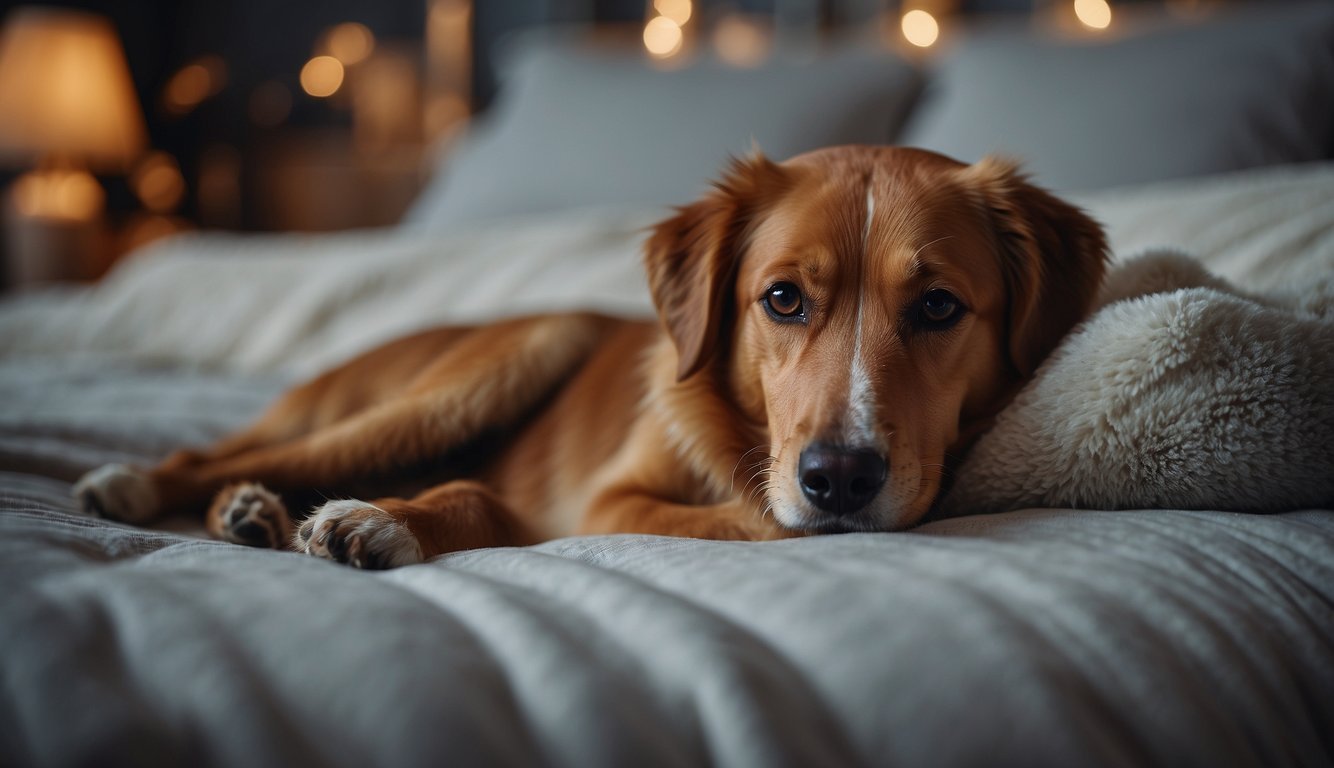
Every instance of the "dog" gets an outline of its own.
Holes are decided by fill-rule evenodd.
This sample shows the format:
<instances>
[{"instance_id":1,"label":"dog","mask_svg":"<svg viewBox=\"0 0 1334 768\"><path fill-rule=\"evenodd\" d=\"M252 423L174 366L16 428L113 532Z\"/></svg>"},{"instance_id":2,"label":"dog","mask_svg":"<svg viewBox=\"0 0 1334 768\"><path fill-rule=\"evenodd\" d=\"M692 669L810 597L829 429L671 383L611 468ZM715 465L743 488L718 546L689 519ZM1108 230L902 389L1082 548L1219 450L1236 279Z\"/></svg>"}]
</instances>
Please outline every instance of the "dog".
<instances>
[{"instance_id":1,"label":"dog","mask_svg":"<svg viewBox=\"0 0 1334 768\"><path fill-rule=\"evenodd\" d=\"M165 510L199 510L213 536L242 544L294 550L364 568L399 567L460 549L529 544L567 535L630 532L716 539L761 540L815 533L901 530L922 521L939 493L948 469L1087 310L1104 273L1108 250L1102 228L1080 210L1032 184L1011 162L990 157L970 166L925 150L850 145L815 151L779 164L757 152L733 162L710 192L650 230L644 256L657 323L580 313L548 315L426 331L373 350L283 395L254 425L203 451L180 451L149 470L111 464L84 477L74 491L85 508L108 517L143 524ZM287 511L305 507L313 510L298 524Z\"/></svg>"}]
</instances>

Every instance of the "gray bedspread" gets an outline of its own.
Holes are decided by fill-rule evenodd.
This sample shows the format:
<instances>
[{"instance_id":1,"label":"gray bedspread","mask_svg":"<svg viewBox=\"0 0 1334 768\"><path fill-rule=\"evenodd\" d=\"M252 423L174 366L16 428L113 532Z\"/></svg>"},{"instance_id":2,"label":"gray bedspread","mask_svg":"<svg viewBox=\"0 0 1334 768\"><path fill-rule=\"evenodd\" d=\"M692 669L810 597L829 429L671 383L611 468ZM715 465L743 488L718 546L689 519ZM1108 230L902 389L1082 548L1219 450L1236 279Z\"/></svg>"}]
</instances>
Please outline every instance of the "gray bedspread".
<instances>
[{"instance_id":1,"label":"gray bedspread","mask_svg":"<svg viewBox=\"0 0 1334 768\"><path fill-rule=\"evenodd\" d=\"M1037 510L936 522L909 533L831 536L771 543L722 543L640 536L572 538L529 548L470 551L390 573L364 573L300 555L255 550L199 539L187 521L177 532L138 529L84 517L70 504L69 484L81 471L106 461L147 460L183 442L201 442L249 418L281 385L277 380L127 367L91 360L0 364L0 762L9 765L701 765L1329 765L1334 755L1334 511L1308 511L1262 516L1196 511L1088 512Z\"/></svg>"},{"instance_id":2,"label":"gray bedspread","mask_svg":"<svg viewBox=\"0 0 1334 768\"><path fill-rule=\"evenodd\" d=\"M108 461L150 461L179 446L204 442L252 417L283 385L360 349L424 324L573 306L632 312L649 308L636 253L648 216L594 213L419 240L396 233L241 238L198 234L140 254L95 287L0 301L0 765L442 766L469 765L1313 766L1334 764L1334 511L1309 510L1267 516L1176 510L1104 512L1039 509L930 523L909 533L837 536L754 544L630 536L565 539L530 548L468 552L388 573L363 573L295 554L252 550L200 538L198 521L170 521L150 532L75 513L69 485L84 471ZM1221 276L1255 292L1334 275L1334 163L1090 194L1082 201L1106 224L1119 257L1163 245L1184 248Z\"/></svg>"}]
</instances>

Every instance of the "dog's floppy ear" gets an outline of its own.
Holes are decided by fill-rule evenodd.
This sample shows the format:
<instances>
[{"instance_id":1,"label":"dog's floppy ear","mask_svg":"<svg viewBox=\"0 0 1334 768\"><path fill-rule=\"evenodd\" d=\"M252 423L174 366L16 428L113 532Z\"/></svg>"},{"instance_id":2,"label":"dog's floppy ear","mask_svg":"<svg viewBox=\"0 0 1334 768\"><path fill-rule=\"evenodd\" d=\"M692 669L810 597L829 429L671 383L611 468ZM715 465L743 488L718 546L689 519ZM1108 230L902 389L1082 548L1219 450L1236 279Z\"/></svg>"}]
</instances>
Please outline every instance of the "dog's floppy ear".
<instances>
[{"instance_id":1,"label":"dog's floppy ear","mask_svg":"<svg viewBox=\"0 0 1334 768\"><path fill-rule=\"evenodd\" d=\"M1108 254L1103 228L1082 211L1030 183L1013 162L989 156L978 163L960 170L961 180L985 208L994 225L1000 245L1001 267L1008 295L1008 343L1011 362L1021 375L1030 375L1070 329L1085 316L1104 275Z\"/></svg>"},{"instance_id":2,"label":"dog's floppy ear","mask_svg":"<svg viewBox=\"0 0 1334 768\"><path fill-rule=\"evenodd\" d=\"M645 246L645 261L649 286L658 314L678 353L678 380L683 380L703 367L717 349L741 250L749 224L766 203L787 188L787 174L756 150L747 158L734 160L725 175L702 200L678 209L676 215L656 225Z\"/></svg>"}]
</instances>

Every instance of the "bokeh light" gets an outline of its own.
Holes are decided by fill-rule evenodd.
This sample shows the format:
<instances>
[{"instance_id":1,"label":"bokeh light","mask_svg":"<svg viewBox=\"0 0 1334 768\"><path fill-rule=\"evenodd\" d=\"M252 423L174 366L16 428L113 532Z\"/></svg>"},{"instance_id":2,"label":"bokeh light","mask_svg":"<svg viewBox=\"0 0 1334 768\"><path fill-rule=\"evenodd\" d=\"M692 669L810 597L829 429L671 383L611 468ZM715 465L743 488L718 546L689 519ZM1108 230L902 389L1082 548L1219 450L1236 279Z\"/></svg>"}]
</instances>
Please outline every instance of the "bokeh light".
<instances>
[{"instance_id":1,"label":"bokeh light","mask_svg":"<svg viewBox=\"0 0 1334 768\"><path fill-rule=\"evenodd\" d=\"M1107 0L1074 0L1074 12L1081 23L1093 29L1106 29L1112 22L1112 10Z\"/></svg>"},{"instance_id":2,"label":"bokeh light","mask_svg":"<svg viewBox=\"0 0 1334 768\"><path fill-rule=\"evenodd\" d=\"M646 23L643 34L643 40L646 50L655 57L666 58L676 54L681 48L683 44L683 33L679 24L664 16L657 16Z\"/></svg>"},{"instance_id":3,"label":"bokeh light","mask_svg":"<svg viewBox=\"0 0 1334 768\"><path fill-rule=\"evenodd\" d=\"M924 10L917 9L906 12L902 17L901 27L904 38L913 45L924 48L929 47L935 43L939 36L939 24L933 15Z\"/></svg>"},{"instance_id":4,"label":"bokeh light","mask_svg":"<svg viewBox=\"0 0 1334 768\"><path fill-rule=\"evenodd\" d=\"M373 34L365 25L354 22L346 22L330 28L325 34L323 42L319 47L319 52L333 57L346 66L353 66L368 58L375 48L375 39Z\"/></svg>"},{"instance_id":5,"label":"bokeh light","mask_svg":"<svg viewBox=\"0 0 1334 768\"><path fill-rule=\"evenodd\" d=\"M131 188L147 210L159 213L168 212L176 208L184 197L185 189L185 182L178 165L172 156L164 152L151 152L134 168L129 179Z\"/></svg>"},{"instance_id":6,"label":"bokeh light","mask_svg":"<svg viewBox=\"0 0 1334 768\"><path fill-rule=\"evenodd\" d=\"M344 81L344 68L342 62L330 55L320 55L312 58L304 65L300 73L300 82L304 91L312 97L323 98L331 96L338 91Z\"/></svg>"},{"instance_id":7,"label":"bokeh light","mask_svg":"<svg viewBox=\"0 0 1334 768\"><path fill-rule=\"evenodd\" d=\"M225 62L219 57L211 55L199 58L177 71L168 81L163 90L163 103L169 113L182 115L192 110L206 99L222 90L226 83L227 75Z\"/></svg>"},{"instance_id":8,"label":"bokeh light","mask_svg":"<svg viewBox=\"0 0 1334 768\"><path fill-rule=\"evenodd\" d=\"M654 0L653 5L658 14L671 20L679 26L684 26L691 18L693 9L691 0Z\"/></svg>"}]
</instances>

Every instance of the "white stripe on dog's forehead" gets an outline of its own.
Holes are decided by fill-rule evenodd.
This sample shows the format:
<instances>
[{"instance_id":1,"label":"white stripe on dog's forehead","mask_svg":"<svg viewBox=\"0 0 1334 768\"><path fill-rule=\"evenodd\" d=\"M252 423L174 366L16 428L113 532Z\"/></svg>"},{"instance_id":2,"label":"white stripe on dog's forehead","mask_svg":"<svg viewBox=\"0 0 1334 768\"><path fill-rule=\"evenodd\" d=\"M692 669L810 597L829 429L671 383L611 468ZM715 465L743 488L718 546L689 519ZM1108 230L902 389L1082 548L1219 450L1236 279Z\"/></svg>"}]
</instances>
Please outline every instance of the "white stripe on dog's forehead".
<instances>
[{"instance_id":1,"label":"white stripe on dog's forehead","mask_svg":"<svg viewBox=\"0 0 1334 768\"><path fill-rule=\"evenodd\" d=\"M866 213L863 237L863 247L865 251L869 247L869 237L874 216L875 206L875 200L869 182L866 194Z\"/></svg>"},{"instance_id":2,"label":"white stripe on dog's forehead","mask_svg":"<svg viewBox=\"0 0 1334 768\"><path fill-rule=\"evenodd\" d=\"M875 394L863 354L864 305L866 300L865 275L863 271L863 284L859 292L857 309L853 359L850 372L848 401L845 419L844 439L853 447L872 447L876 441L875 415L876 411ZM875 200L869 184L866 195L866 215L864 229L864 251L869 249L869 240L875 207Z\"/></svg>"}]
</instances>

